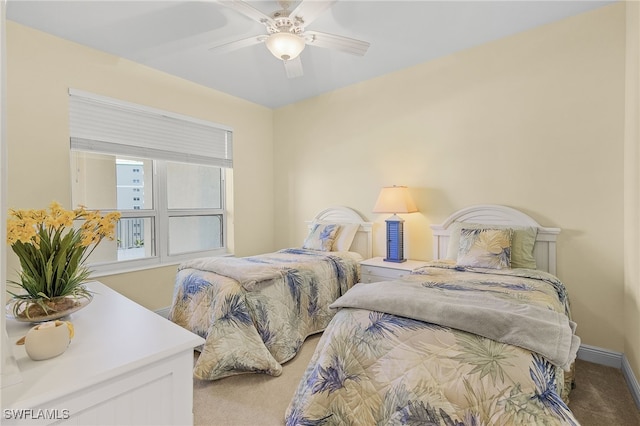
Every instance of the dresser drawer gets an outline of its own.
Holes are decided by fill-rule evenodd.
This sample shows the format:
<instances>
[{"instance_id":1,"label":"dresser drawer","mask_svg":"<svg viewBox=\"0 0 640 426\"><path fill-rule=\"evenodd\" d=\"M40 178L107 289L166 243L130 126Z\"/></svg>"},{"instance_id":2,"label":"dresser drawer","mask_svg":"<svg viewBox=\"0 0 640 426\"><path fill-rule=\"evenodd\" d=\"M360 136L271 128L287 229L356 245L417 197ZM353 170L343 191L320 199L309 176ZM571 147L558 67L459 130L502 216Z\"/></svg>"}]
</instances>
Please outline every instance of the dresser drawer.
<instances>
[{"instance_id":1,"label":"dresser drawer","mask_svg":"<svg viewBox=\"0 0 640 426\"><path fill-rule=\"evenodd\" d=\"M397 280L404 276L408 275L415 269L419 267L425 266L427 262L415 260L408 260L404 262L387 262L381 257L377 257L375 258L367 259L360 262L361 268L361 275L360 282L367 283Z\"/></svg>"},{"instance_id":2,"label":"dresser drawer","mask_svg":"<svg viewBox=\"0 0 640 426\"><path fill-rule=\"evenodd\" d=\"M404 275L408 275L409 271L394 269L362 265L361 269L361 273L363 282L365 278L374 279L373 281L365 281L368 282L373 282L380 281L391 280L399 278Z\"/></svg>"},{"instance_id":3,"label":"dresser drawer","mask_svg":"<svg viewBox=\"0 0 640 426\"><path fill-rule=\"evenodd\" d=\"M398 277L388 277L377 275L366 274L362 274L361 277L360 282L365 283L370 283L384 281L388 281L400 278Z\"/></svg>"}]
</instances>

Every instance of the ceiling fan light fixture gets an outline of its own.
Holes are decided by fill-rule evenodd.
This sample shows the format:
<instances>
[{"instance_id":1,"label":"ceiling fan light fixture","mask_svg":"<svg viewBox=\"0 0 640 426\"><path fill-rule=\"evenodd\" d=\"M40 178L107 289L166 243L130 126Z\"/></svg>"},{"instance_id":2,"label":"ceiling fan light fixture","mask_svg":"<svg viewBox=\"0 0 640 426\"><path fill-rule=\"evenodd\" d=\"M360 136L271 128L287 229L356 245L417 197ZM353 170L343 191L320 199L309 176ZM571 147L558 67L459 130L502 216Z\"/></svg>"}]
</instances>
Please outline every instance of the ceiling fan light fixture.
<instances>
[{"instance_id":1,"label":"ceiling fan light fixture","mask_svg":"<svg viewBox=\"0 0 640 426\"><path fill-rule=\"evenodd\" d=\"M303 38L295 34L287 32L281 32L272 34L266 39L265 43L270 52L277 58L285 61L295 59L305 49L305 42Z\"/></svg>"}]
</instances>

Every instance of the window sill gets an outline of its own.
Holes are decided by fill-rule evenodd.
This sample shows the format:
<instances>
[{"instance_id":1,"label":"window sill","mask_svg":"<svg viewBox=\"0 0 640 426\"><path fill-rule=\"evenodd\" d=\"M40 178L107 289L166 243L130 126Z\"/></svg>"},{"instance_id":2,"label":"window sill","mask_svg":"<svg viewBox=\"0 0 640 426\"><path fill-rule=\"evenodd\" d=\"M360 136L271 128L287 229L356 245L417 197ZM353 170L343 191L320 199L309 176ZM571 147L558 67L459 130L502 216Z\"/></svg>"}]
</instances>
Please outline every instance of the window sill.
<instances>
[{"instance_id":1,"label":"window sill","mask_svg":"<svg viewBox=\"0 0 640 426\"><path fill-rule=\"evenodd\" d=\"M89 268L92 272L90 278L93 279L107 276L123 274L136 272L173 266L177 266L184 261L195 258L204 257L233 257L234 253L225 253L223 254L219 254L208 256L196 256L189 258L185 258L162 262L150 263L146 262L143 264L139 263L135 264L119 264L97 265L89 265Z\"/></svg>"}]
</instances>

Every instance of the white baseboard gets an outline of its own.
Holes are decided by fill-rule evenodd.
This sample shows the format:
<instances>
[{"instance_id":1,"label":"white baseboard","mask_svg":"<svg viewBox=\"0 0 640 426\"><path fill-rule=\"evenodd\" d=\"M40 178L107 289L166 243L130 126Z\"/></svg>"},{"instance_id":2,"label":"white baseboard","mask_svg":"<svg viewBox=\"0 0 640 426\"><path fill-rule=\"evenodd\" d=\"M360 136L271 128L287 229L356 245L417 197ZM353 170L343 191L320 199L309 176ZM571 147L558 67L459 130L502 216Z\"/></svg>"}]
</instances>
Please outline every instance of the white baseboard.
<instances>
[{"instance_id":1,"label":"white baseboard","mask_svg":"<svg viewBox=\"0 0 640 426\"><path fill-rule=\"evenodd\" d=\"M601 365L622 369L622 360L623 354L621 353L608 350L592 346L581 344L577 354L577 358L583 360Z\"/></svg>"},{"instance_id":2,"label":"white baseboard","mask_svg":"<svg viewBox=\"0 0 640 426\"><path fill-rule=\"evenodd\" d=\"M153 311L166 319L168 316L170 311L170 307L168 306L169 307L162 308L158 310Z\"/></svg>"},{"instance_id":3,"label":"white baseboard","mask_svg":"<svg viewBox=\"0 0 640 426\"><path fill-rule=\"evenodd\" d=\"M578 351L577 358L585 361L616 368L621 370L637 407L640 409L640 385L628 361L623 353L616 352L588 345L581 345Z\"/></svg>"},{"instance_id":4,"label":"white baseboard","mask_svg":"<svg viewBox=\"0 0 640 426\"><path fill-rule=\"evenodd\" d=\"M640 387L639 383L632 370L627 358L623 354L622 365L622 371L625 378L629 387L631 393L635 401L637 407L640 409Z\"/></svg>"}]
</instances>

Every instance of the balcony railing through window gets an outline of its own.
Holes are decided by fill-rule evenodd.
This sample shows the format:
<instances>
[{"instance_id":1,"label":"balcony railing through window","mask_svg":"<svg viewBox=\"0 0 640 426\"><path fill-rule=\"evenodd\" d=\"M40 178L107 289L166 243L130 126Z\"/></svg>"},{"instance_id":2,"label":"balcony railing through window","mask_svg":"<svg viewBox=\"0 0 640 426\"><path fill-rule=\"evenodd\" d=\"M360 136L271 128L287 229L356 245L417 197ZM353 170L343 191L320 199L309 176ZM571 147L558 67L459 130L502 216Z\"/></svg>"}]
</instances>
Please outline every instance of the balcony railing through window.
<instances>
[{"instance_id":1,"label":"balcony railing through window","mask_svg":"<svg viewBox=\"0 0 640 426\"><path fill-rule=\"evenodd\" d=\"M133 218L127 219L125 218L120 220L117 224L116 231L116 235L118 246L118 260L134 259L144 257L145 255L145 232L144 225L145 219L141 218Z\"/></svg>"}]
</instances>

